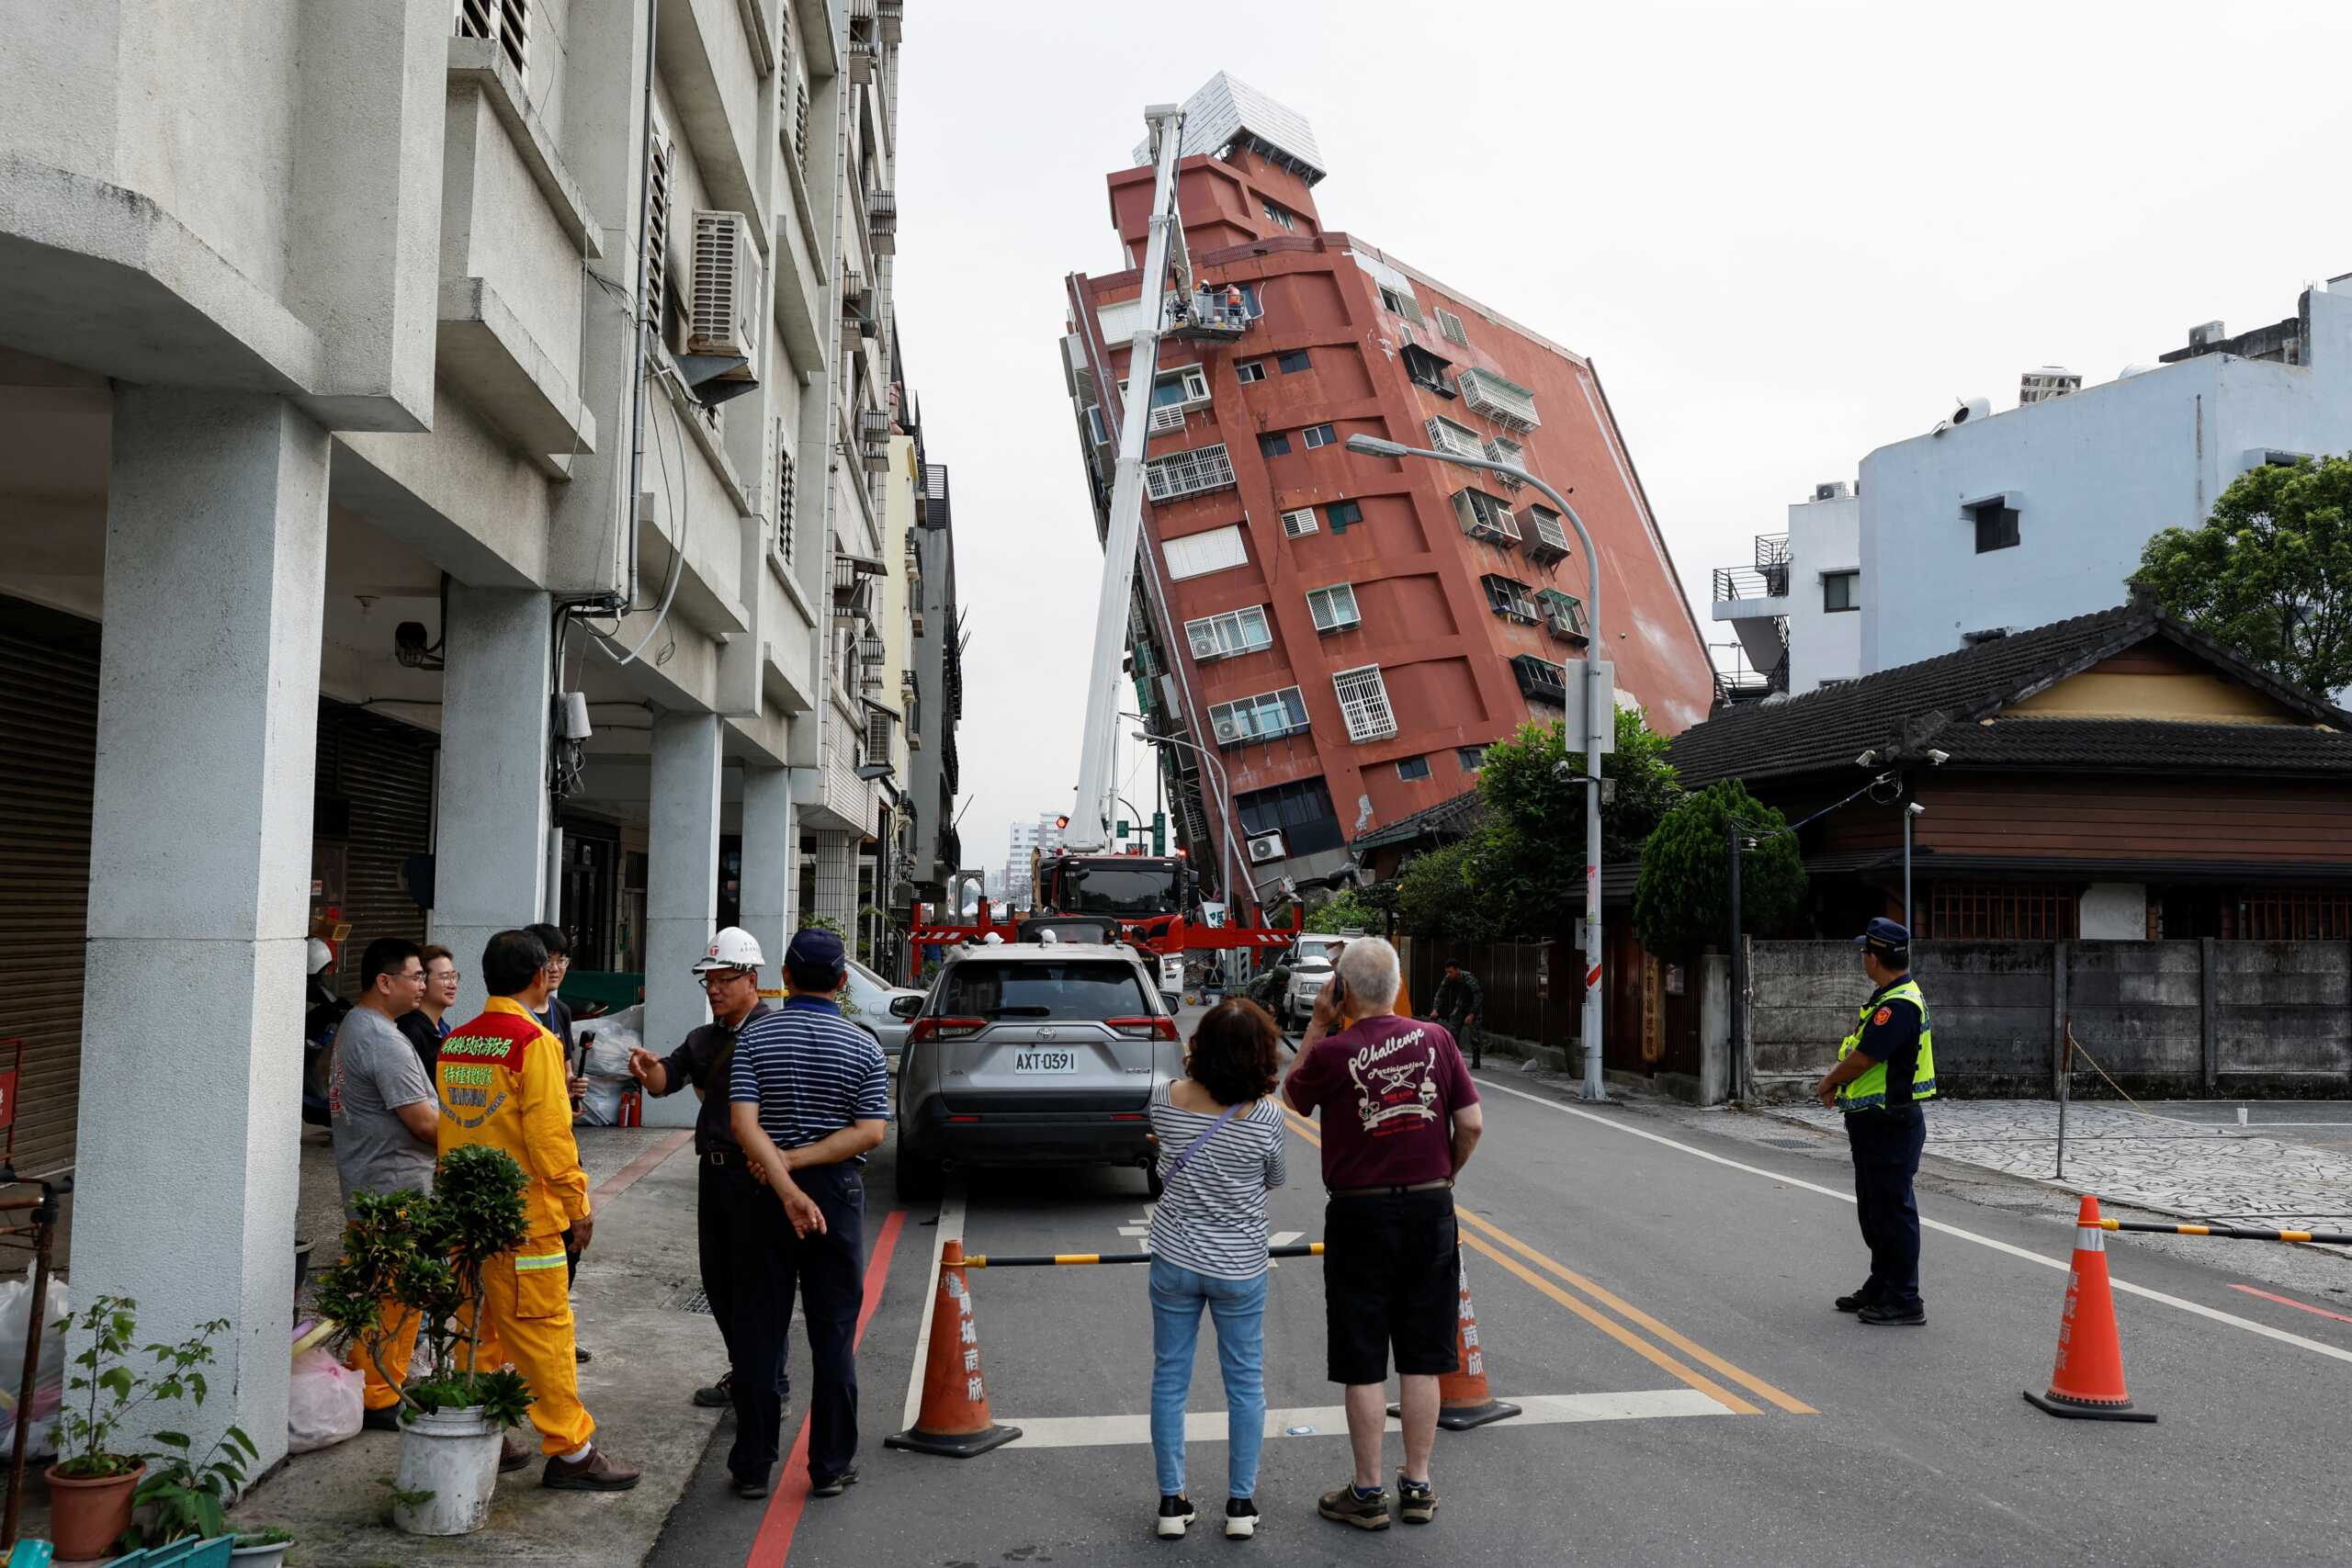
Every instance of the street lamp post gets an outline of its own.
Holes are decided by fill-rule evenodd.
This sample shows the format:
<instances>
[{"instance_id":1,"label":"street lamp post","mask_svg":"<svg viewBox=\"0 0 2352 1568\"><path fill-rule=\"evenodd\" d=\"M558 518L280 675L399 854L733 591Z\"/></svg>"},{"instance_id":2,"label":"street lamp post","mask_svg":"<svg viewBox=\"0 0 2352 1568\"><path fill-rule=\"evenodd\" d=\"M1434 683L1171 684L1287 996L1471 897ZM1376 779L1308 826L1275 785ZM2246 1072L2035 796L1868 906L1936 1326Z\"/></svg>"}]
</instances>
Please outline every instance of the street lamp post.
<instances>
[{"instance_id":1,"label":"street lamp post","mask_svg":"<svg viewBox=\"0 0 2352 1568\"><path fill-rule=\"evenodd\" d=\"M1134 739L1148 744L1172 744L1194 750L1210 765L1217 776L1228 819L1220 863L1226 876L1226 893L1228 908L1238 912L1235 882L1237 861L1233 829L1237 825L1232 817L1232 796L1229 781L1219 759L1212 752L1194 742L1178 737L1136 731Z\"/></svg>"},{"instance_id":2,"label":"street lamp post","mask_svg":"<svg viewBox=\"0 0 2352 1568\"><path fill-rule=\"evenodd\" d=\"M1601 988L1600 829L1602 757L1613 715L1601 689L1600 652L1603 649L1599 561L1588 529L1566 497L1544 480L1512 464L1411 446L1362 434L1349 436L1346 448L1360 455L1396 458L1408 457L1496 473L1533 486L1555 505L1573 526L1588 563L1585 752L1588 760L1584 912L1584 1003L1581 1027L1585 1047L1582 1098L1595 1101L1607 1100L1601 1073L1603 1008Z\"/></svg>"},{"instance_id":3,"label":"street lamp post","mask_svg":"<svg viewBox=\"0 0 2352 1568\"><path fill-rule=\"evenodd\" d=\"M1924 814L1927 808L1917 800L1906 803L1903 815L1903 829L1904 924L1907 931L1914 923L1912 873L1913 825L1916 818Z\"/></svg>"}]
</instances>

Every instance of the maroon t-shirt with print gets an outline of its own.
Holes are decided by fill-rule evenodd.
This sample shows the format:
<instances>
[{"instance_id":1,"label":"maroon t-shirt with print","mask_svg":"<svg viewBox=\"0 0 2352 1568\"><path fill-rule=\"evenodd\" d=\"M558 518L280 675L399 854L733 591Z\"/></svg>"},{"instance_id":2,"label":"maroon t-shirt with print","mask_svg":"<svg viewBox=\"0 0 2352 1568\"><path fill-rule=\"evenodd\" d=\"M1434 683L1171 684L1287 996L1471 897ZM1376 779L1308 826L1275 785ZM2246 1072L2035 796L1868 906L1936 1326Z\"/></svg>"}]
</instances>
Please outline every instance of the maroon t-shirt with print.
<instances>
[{"instance_id":1,"label":"maroon t-shirt with print","mask_svg":"<svg viewBox=\"0 0 2352 1568\"><path fill-rule=\"evenodd\" d=\"M1288 1077L1288 1098L1300 1111L1322 1111L1322 1171L1327 1189L1341 1190L1414 1185L1452 1177L1452 1114L1479 1099L1451 1032L1436 1024L1389 1014L1367 1018L1315 1043Z\"/></svg>"}]
</instances>

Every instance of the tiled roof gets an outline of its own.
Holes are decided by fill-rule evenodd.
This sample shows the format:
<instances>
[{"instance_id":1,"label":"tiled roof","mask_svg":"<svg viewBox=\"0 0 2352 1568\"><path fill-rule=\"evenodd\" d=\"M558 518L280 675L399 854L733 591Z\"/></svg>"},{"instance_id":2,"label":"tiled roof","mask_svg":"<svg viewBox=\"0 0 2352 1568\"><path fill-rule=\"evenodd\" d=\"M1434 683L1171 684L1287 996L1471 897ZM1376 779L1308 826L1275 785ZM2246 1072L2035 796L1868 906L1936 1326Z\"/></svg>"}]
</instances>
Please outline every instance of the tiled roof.
<instances>
[{"instance_id":1,"label":"tiled roof","mask_svg":"<svg viewBox=\"0 0 2352 1568\"><path fill-rule=\"evenodd\" d=\"M1730 775L1751 782L1818 773L1852 774L1860 753L1875 750L1883 762L1920 757L1930 749L1944 750L1956 762L1984 766L2116 771L2198 770L2293 773L2352 772L2352 716L2245 663L2213 641L2149 609L2130 605L2033 629L1789 699L1744 705L1718 715L1676 737L1669 753L1684 784L1694 789ZM2167 640L2335 731L2289 725L2173 723L2154 720L2018 717L1987 725L1981 721L2126 649L2152 638Z\"/></svg>"},{"instance_id":2,"label":"tiled roof","mask_svg":"<svg viewBox=\"0 0 2352 1568\"><path fill-rule=\"evenodd\" d=\"M1391 845L1409 843L1425 837L1442 839L1458 838L1465 834L1478 822L1482 808L1476 785L1472 789L1385 826L1354 838L1350 844L1351 850L1359 853Z\"/></svg>"}]
</instances>

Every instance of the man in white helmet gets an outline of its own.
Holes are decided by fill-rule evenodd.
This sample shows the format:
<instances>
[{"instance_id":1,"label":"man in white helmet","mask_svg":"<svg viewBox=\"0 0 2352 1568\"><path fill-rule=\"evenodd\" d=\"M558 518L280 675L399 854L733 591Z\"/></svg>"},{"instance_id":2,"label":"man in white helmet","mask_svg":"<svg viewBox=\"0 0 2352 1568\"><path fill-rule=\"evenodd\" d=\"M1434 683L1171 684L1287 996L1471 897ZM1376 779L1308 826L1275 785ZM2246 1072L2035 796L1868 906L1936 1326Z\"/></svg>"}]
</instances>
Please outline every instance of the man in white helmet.
<instances>
[{"instance_id":1,"label":"man in white helmet","mask_svg":"<svg viewBox=\"0 0 2352 1568\"><path fill-rule=\"evenodd\" d=\"M693 1403L707 1409L731 1407L738 1279L732 1235L746 1214L766 1215L774 1201L758 1184L731 1128L729 1087L736 1039L744 1024L773 1010L760 996L759 974L764 959L757 940L740 927L718 930L695 970L704 987L715 1021L693 1030L666 1058L639 1047L630 1051L629 1072L653 1097L668 1096L691 1084L702 1101L694 1131L698 1168L697 1231L701 1280L713 1316L729 1350L730 1369L717 1383L695 1389ZM778 1397L788 1398L788 1375L778 1361Z\"/></svg>"}]
</instances>

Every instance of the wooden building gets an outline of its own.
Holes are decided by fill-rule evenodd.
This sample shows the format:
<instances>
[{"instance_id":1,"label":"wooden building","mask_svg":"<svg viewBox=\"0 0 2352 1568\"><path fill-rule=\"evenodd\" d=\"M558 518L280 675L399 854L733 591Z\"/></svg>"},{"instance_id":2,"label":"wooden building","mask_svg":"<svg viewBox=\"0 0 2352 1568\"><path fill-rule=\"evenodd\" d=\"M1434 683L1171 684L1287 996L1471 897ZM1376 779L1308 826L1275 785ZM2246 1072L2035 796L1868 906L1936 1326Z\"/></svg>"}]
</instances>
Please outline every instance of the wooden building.
<instances>
[{"instance_id":1,"label":"wooden building","mask_svg":"<svg viewBox=\"0 0 2352 1568\"><path fill-rule=\"evenodd\" d=\"M1679 736L1670 755L1690 789L1732 775L1793 821L1835 806L1800 835L1813 883L1809 919L1815 934L1842 934L1879 913L1904 919L1903 810L1914 801L1911 930L1934 939L2352 939L2352 716L2248 664L2217 642L2136 604L1989 640L1952 654L1721 714Z\"/></svg>"}]
</instances>

